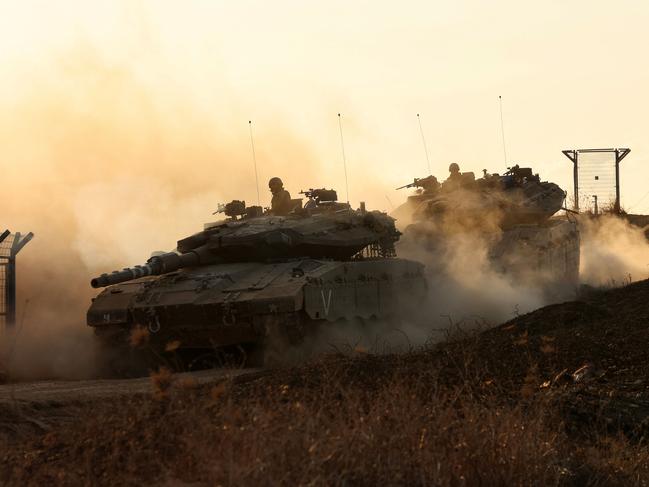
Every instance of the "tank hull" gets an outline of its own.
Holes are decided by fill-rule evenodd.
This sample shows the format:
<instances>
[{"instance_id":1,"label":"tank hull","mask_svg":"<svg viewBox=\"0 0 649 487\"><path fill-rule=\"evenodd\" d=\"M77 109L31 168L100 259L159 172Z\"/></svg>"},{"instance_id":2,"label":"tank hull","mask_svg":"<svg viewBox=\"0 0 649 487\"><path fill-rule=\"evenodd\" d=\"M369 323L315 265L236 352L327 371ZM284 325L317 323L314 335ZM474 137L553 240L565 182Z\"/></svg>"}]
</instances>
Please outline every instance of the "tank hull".
<instances>
[{"instance_id":1,"label":"tank hull","mask_svg":"<svg viewBox=\"0 0 649 487\"><path fill-rule=\"evenodd\" d=\"M290 343L299 343L317 325L327 323L343 323L354 320L389 319L417 306L425 298L427 285L422 264L399 258L358 260L345 262L305 258L268 263L231 263L188 268L161 276L143 278L108 287L94 299L87 313L87 321L98 337L112 348L128 348L132 346L134 328L142 331L147 346L161 353L173 342L173 349L217 349L226 347L264 345L272 334Z\"/></svg>"},{"instance_id":2,"label":"tank hull","mask_svg":"<svg viewBox=\"0 0 649 487\"><path fill-rule=\"evenodd\" d=\"M563 219L552 219L542 224L527 224L515 225L505 230L496 244L490 249L489 256L496 270L506 273L516 280L522 282L535 280L550 292L554 289L560 292L566 289L575 290L579 284L580 248L580 236L576 222Z\"/></svg>"},{"instance_id":3,"label":"tank hull","mask_svg":"<svg viewBox=\"0 0 649 487\"><path fill-rule=\"evenodd\" d=\"M424 249L432 258L425 258L430 272L439 274L446 272L447 258L453 254L451 247L460 240L464 242L474 242L468 248L486 248L486 255L492 269L505 276L515 284L539 287L545 290L552 297L567 296L574 293L579 284L580 248L580 237L577 223L568 219L554 218L538 224L519 224L487 233L478 231L454 232L440 232L439 228L429 222L421 222L409 225L405 230L399 249L402 254L409 255L417 249Z\"/></svg>"}]
</instances>

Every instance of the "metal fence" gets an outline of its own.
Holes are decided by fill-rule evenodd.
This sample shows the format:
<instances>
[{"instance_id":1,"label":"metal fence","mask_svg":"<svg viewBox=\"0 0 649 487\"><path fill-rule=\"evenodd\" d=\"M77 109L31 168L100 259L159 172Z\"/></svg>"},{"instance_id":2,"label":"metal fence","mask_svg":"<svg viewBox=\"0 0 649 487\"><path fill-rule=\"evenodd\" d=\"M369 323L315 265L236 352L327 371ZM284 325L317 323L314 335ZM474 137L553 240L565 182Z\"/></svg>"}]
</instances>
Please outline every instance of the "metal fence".
<instances>
[{"instance_id":1,"label":"metal fence","mask_svg":"<svg viewBox=\"0 0 649 487\"><path fill-rule=\"evenodd\" d=\"M568 150L562 151L573 163L574 193L573 207L577 210L581 209L597 213L604 211L620 212L619 166L622 159L631 151L627 148L617 149L590 149Z\"/></svg>"},{"instance_id":2,"label":"metal fence","mask_svg":"<svg viewBox=\"0 0 649 487\"><path fill-rule=\"evenodd\" d=\"M7 319L7 282L9 267L11 264L11 248L12 248L15 236L11 234L7 235L6 232L0 236L4 235L4 239L0 241L0 328L4 329Z\"/></svg>"},{"instance_id":3,"label":"metal fence","mask_svg":"<svg viewBox=\"0 0 649 487\"><path fill-rule=\"evenodd\" d=\"M614 209L616 200L616 187L615 154L608 152L603 152L599 153L584 153L580 154L578 167L580 186L580 198L579 205L583 210L587 209L597 213L602 209Z\"/></svg>"},{"instance_id":4,"label":"metal fence","mask_svg":"<svg viewBox=\"0 0 649 487\"><path fill-rule=\"evenodd\" d=\"M16 257L18 253L34 236L31 232L24 236L19 233L12 234L7 230L0 234L0 328L4 329L5 327L15 324L16 308Z\"/></svg>"}]
</instances>

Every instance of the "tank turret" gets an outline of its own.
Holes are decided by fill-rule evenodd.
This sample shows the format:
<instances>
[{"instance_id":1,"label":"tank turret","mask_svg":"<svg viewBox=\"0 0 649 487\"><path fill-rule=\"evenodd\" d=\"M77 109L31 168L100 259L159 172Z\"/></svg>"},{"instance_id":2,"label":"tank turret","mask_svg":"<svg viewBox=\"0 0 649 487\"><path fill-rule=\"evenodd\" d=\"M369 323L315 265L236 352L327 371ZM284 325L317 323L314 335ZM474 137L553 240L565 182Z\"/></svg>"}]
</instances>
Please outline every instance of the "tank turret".
<instances>
[{"instance_id":1,"label":"tank turret","mask_svg":"<svg viewBox=\"0 0 649 487\"><path fill-rule=\"evenodd\" d=\"M531 168L523 168L515 165L502 175L490 174L485 171L482 178L476 180L472 172L458 173L454 179L449 179L432 191L421 191L409 197L413 221L428 221L443 218L451 218L457 222L467 221L471 223L488 216L496 219L499 226L506 228L517 224L542 223L562 208L566 193L555 183L541 181L538 174L534 174ZM400 188L420 186L418 178L415 182Z\"/></svg>"},{"instance_id":2,"label":"tank turret","mask_svg":"<svg viewBox=\"0 0 649 487\"><path fill-rule=\"evenodd\" d=\"M544 181L528 167L512 166L503 174L490 174L484 169L483 176L477 180L471 172L460 173L458 164L450 166L451 175L433 191L417 191L393 213L399 222L406 222L402 244L425 248L441 256L448 250L446 245L456 235L475 237L489 242L489 256L495 268L509 275L530 275L530 270L538 270L538 275L549 276L548 281L551 285L558 281L568 282L572 286L577 284L579 264L579 237L576 223L568 218L553 217L564 205L565 193L556 183ZM420 186L418 178L401 188Z\"/></svg>"},{"instance_id":3,"label":"tank turret","mask_svg":"<svg viewBox=\"0 0 649 487\"><path fill-rule=\"evenodd\" d=\"M145 264L99 276L90 281L93 288L103 287L143 277L165 274L183 268L227 262L262 262L274 259L307 257L349 260L369 246L379 255L386 257L394 255L394 245L400 234L395 228L394 219L383 213L376 211L369 212L355 211L347 208L341 211L313 215L298 213L284 217L268 216L226 221L178 241L177 251L151 257Z\"/></svg>"}]
</instances>

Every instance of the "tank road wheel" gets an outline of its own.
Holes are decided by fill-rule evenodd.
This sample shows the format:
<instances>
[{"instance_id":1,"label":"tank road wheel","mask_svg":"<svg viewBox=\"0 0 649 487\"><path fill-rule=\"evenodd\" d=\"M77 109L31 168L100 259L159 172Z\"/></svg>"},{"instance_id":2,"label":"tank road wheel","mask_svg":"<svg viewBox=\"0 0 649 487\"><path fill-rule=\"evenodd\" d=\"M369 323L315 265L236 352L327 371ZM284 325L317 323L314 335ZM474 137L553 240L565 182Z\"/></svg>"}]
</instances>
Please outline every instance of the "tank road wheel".
<instances>
[{"instance_id":1,"label":"tank road wheel","mask_svg":"<svg viewBox=\"0 0 649 487\"><path fill-rule=\"evenodd\" d=\"M154 367L154 360L142 351L123 347L110 348L105 344L100 344L100 348L97 357L97 369L101 377L120 378L130 378L147 376Z\"/></svg>"},{"instance_id":2,"label":"tank road wheel","mask_svg":"<svg viewBox=\"0 0 649 487\"><path fill-rule=\"evenodd\" d=\"M289 315L268 315L263 318L263 322L264 336L260 343L250 355L249 362L255 365L262 365L265 367L274 367L299 361L303 355L301 347L304 341L304 333L302 321L298 315L291 314Z\"/></svg>"},{"instance_id":3,"label":"tank road wheel","mask_svg":"<svg viewBox=\"0 0 649 487\"><path fill-rule=\"evenodd\" d=\"M241 368L245 365L247 354L245 350L241 347L229 347L227 348L215 348L211 350L205 350L201 353L195 353L189 356L187 360L183 361L184 366L182 370L193 371L211 369L236 369Z\"/></svg>"},{"instance_id":4,"label":"tank road wheel","mask_svg":"<svg viewBox=\"0 0 649 487\"><path fill-rule=\"evenodd\" d=\"M128 331L122 330L116 331L110 330L104 333L95 331L96 350L95 363L98 374L103 377L118 378L129 378L147 376L151 370L155 370L162 365L168 365L162 359L160 355L156 353L154 349L148 346L135 348L130 346L128 339Z\"/></svg>"},{"instance_id":5,"label":"tank road wheel","mask_svg":"<svg viewBox=\"0 0 649 487\"><path fill-rule=\"evenodd\" d=\"M194 357L186 364L186 370L191 371L211 369L215 369L223 367L225 360L221 353L215 352L209 352L207 353L201 354Z\"/></svg>"},{"instance_id":6,"label":"tank road wheel","mask_svg":"<svg viewBox=\"0 0 649 487\"><path fill-rule=\"evenodd\" d=\"M268 367L277 367L287 363L288 354L290 345L288 337L280 323L274 323L266 327L266 335L263 344L263 366Z\"/></svg>"}]
</instances>

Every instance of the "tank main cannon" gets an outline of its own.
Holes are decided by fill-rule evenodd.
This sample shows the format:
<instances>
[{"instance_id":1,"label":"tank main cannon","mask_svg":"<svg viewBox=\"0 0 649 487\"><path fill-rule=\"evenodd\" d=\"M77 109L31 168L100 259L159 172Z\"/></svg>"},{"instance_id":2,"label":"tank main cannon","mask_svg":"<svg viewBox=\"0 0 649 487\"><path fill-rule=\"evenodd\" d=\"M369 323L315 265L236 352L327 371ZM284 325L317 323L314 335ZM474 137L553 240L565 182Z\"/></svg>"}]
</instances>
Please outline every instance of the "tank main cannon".
<instances>
[{"instance_id":1,"label":"tank main cannon","mask_svg":"<svg viewBox=\"0 0 649 487\"><path fill-rule=\"evenodd\" d=\"M179 254L175 252L170 252L159 255L152 256L145 265L139 265L110 273L105 273L91 280L91 286L94 288L100 288L129 281L143 277L160 275L176 271L182 268L195 266L201 263L208 263L206 262L201 262L200 252L191 252L183 254Z\"/></svg>"}]
</instances>

